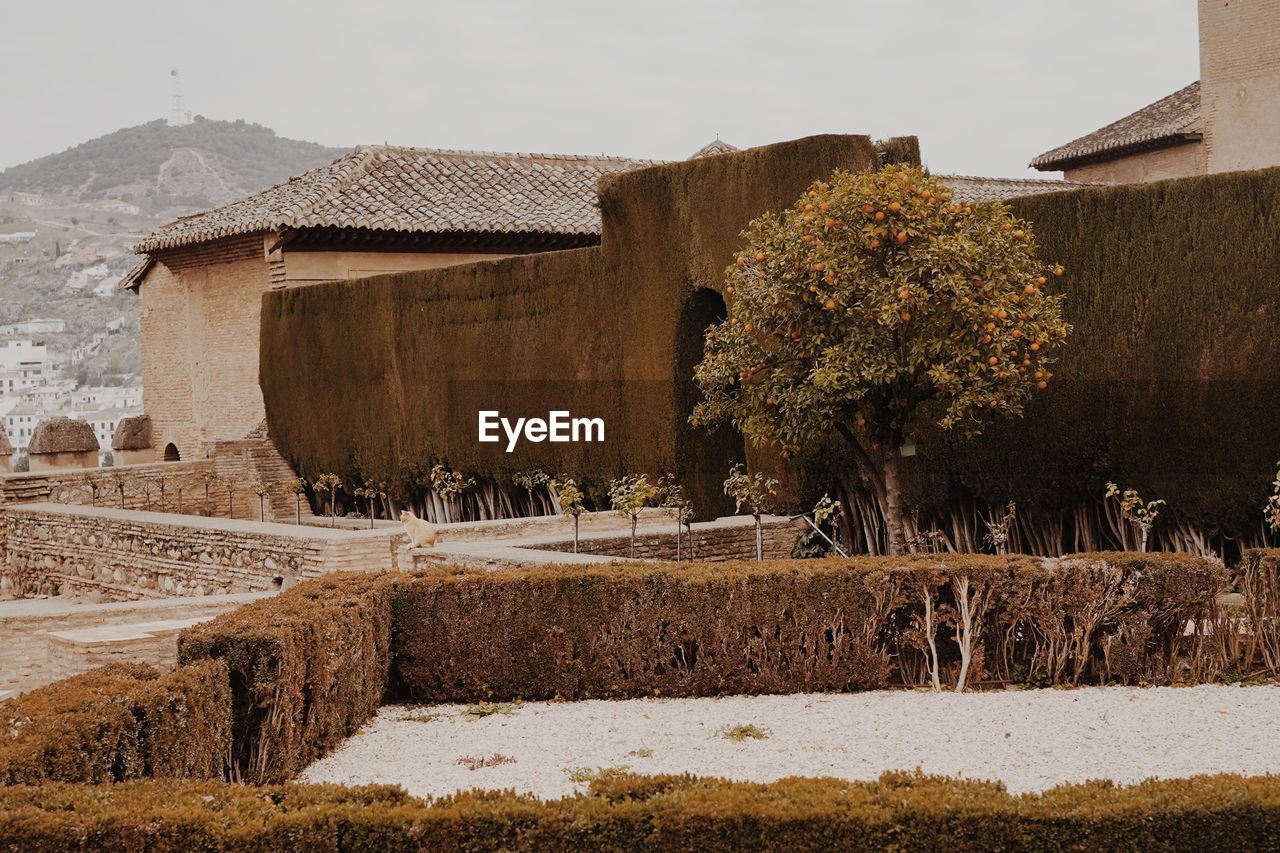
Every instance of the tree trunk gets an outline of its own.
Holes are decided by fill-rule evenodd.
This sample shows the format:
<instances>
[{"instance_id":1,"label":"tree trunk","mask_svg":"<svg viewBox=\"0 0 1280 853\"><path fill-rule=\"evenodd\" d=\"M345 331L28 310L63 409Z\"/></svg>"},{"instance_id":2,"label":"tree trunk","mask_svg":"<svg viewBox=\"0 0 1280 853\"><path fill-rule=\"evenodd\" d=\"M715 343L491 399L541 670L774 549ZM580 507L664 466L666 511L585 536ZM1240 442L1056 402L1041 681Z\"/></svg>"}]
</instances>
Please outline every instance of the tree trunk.
<instances>
[{"instance_id":1,"label":"tree trunk","mask_svg":"<svg viewBox=\"0 0 1280 853\"><path fill-rule=\"evenodd\" d=\"M894 556L906 554L906 548L902 509L901 484L898 467L897 442L889 440L881 442L881 471L885 488L885 513L886 517L888 554Z\"/></svg>"},{"instance_id":2,"label":"tree trunk","mask_svg":"<svg viewBox=\"0 0 1280 853\"><path fill-rule=\"evenodd\" d=\"M574 536L573 553L577 554L579 545L579 514L573 514Z\"/></svg>"}]
</instances>

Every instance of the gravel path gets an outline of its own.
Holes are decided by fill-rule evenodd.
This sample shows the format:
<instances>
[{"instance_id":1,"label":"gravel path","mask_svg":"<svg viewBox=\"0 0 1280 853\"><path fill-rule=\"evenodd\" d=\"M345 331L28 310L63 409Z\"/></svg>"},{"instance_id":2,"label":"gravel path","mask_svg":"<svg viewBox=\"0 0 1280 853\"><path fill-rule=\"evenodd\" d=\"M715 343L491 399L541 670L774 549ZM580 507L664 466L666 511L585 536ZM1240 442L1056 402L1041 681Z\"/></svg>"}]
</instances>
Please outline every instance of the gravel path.
<instances>
[{"instance_id":1,"label":"gravel path","mask_svg":"<svg viewBox=\"0 0 1280 853\"><path fill-rule=\"evenodd\" d=\"M1280 773L1280 686L1200 686L1188 688L1093 688L950 694L899 691L694 699L659 699L522 704L479 719L462 705L384 707L376 719L334 753L310 766L303 776L304 781L399 784L415 796L441 795L468 788L509 788L552 799L584 788L573 772L625 767L640 773L690 773L764 782L791 775L876 779L883 771L920 769L927 773L1001 780L1015 793L1100 778L1128 784L1150 777L1181 777L1210 772ZM751 724L768 732L764 739L731 740L722 729ZM492 759L496 754L515 761L468 769L465 759Z\"/></svg>"}]
</instances>

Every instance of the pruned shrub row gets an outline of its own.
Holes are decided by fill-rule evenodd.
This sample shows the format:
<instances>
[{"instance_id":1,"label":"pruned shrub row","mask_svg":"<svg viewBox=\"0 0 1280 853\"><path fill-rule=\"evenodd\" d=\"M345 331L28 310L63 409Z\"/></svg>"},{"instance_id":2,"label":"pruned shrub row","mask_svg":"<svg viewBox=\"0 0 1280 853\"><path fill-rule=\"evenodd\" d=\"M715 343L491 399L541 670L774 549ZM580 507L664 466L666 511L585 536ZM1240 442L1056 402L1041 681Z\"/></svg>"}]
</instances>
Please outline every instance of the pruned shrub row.
<instances>
[{"instance_id":1,"label":"pruned shrub row","mask_svg":"<svg viewBox=\"0 0 1280 853\"><path fill-rule=\"evenodd\" d=\"M397 582L393 599L393 694L417 701L709 695L861 690L897 685L968 685L991 680L1046 685L1211 678L1224 664L1213 627L1218 617L1216 598L1229 579L1219 563L1188 555L1117 553L1051 560L964 555L663 566L534 567L498 573L429 574Z\"/></svg>"},{"instance_id":2,"label":"pruned shrub row","mask_svg":"<svg viewBox=\"0 0 1280 853\"><path fill-rule=\"evenodd\" d=\"M102 783L157 776L222 779L231 743L231 702L227 671L218 661L203 661L162 676L152 666L116 664L48 685L0 704L0 784L35 784L51 780Z\"/></svg>"},{"instance_id":3,"label":"pruned shrub row","mask_svg":"<svg viewBox=\"0 0 1280 853\"><path fill-rule=\"evenodd\" d=\"M908 850L1272 850L1280 837L1280 781L1274 777L1209 776L1183 780L1151 781L1122 789L1102 783L1065 786L1040 794L1011 796L998 784L894 773L873 782L791 778L764 785L685 777L609 776L583 794L547 802L511 793L469 793L427 802L386 787L352 788L306 785L257 788L200 783L132 782L106 789L67 785L0 789L0 848L30 851L97 849L166 851L211 850L575 850L579 849L778 850L881 849Z\"/></svg>"},{"instance_id":4,"label":"pruned shrub row","mask_svg":"<svg viewBox=\"0 0 1280 853\"><path fill-rule=\"evenodd\" d=\"M329 575L301 585L271 599L259 601L182 632L179 642L179 661L189 664L206 659L220 660L229 670L232 712L232 750L230 770L231 780L258 783L283 781L338 744L375 713L382 700L390 661L390 593L393 575L356 573Z\"/></svg>"}]
</instances>

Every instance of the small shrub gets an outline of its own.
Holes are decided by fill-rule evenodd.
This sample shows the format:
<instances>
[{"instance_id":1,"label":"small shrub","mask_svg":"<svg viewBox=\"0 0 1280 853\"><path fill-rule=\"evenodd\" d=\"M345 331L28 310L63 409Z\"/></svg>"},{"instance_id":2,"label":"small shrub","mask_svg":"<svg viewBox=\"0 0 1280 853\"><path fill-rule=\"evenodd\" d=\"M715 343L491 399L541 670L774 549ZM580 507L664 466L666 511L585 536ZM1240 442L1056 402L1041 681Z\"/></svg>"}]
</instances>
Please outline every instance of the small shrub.
<instances>
[{"instance_id":1,"label":"small shrub","mask_svg":"<svg viewBox=\"0 0 1280 853\"><path fill-rule=\"evenodd\" d=\"M484 757L464 756L458 759L454 764L465 766L472 771L485 767L499 766L499 765L516 763L516 759L506 755L496 753L488 757Z\"/></svg>"},{"instance_id":2,"label":"small shrub","mask_svg":"<svg viewBox=\"0 0 1280 853\"><path fill-rule=\"evenodd\" d=\"M497 715L507 716L513 712L515 706L510 703L478 703L465 710L463 716L469 720L474 721Z\"/></svg>"},{"instance_id":3,"label":"small shrub","mask_svg":"<svg viewBox=\"0 0 1280 853\"><path fill-rule=\"evenodd\" d=\"M753 724L738 724L734 725L727 725L720 730L719 734L725 738L739 743L749 739L758 740L768 739L770 734L767 730Z\"/></svg>"}]
</instances>

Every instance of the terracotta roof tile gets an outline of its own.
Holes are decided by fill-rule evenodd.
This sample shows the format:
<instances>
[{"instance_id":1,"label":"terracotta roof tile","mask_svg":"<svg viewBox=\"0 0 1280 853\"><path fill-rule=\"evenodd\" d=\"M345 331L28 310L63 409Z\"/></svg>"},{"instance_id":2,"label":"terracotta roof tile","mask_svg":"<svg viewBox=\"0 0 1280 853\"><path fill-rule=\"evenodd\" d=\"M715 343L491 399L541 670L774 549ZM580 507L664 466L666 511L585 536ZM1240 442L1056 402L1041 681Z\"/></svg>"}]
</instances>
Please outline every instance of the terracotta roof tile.
<instances>
[{"instance_id":1,"label":"terracotta roof tile","mask_svg":"<svg viewBox=\"0 0 1280 853\"><path fill-rule=\"evenodd\" d=\"M1040 170L1054 171L1089 162L1108 159L1141 150L1166 146L1199 139L1202 133L1200 102L1200 81L1196 82L1109 125L1036 157L1029 165Z\"/></svg>"},{"instance_id":2,"label":"terracotta roof tile","mask_svg":"<svg viewBox=\"0 0 1280 853\"><path fill-rule=\"evenodd\" d=\"M1097 185L1089 183L1058 180L1026 178L996 178L958 175L941 175L937 177L953 191L957 200L973 202L985 202L1006 200L1020 196L1072 190Z\"/></svg>"},{"instance_id":3,"label":"terracotta roof tile","mask_svg":"<svg viewBox=\"0 0 1280 853\"><path fill-rule=\"evenodd\" d=\"M334 162L215 209L185 217L161 227L134 249L146 253L284 227L338 227L410 232L479 232L583 235L600 233L595 184L602 175L652 165L655 161L608 157L456 151L385 146L362 147Z\"/></svg>"}]
</instances>

